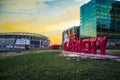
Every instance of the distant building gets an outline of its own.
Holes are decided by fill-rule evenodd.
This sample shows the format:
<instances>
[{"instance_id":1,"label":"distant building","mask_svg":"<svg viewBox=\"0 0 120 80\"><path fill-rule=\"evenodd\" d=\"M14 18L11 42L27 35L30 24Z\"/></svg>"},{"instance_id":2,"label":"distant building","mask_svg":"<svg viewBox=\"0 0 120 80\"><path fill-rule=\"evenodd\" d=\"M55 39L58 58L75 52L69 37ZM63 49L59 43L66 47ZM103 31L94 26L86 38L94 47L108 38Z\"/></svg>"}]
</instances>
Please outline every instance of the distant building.
<instances>
[{"instance_id":1,"label":"distant building","mask_svg":"<svg viewBox=\"0 0 120 80\"><path fill-rule=\"evenodd\" d=\"M5 50L9 51L10 50L26 50L31 49L29 50L34 49L48 49L50 45L50 41L49 41L48 37L38 34L23 32L8 32L6 33L0 33L0 51Z\"/></svg>"},{"instance_id":2,"label":"distant building","mask_svg":"<svg viewBox=\"0 0 120 80\"><path fill-rule=\"evenodd\" d=\"M81 20L80 25L81 23L80 27L79 31L80 29L79 39L89 38L94 37L98 37L107 35L109 38L109 44L113 42L115 43L119 43L120 41L120 1L110 0L92 0L86 4L84 4L84 5L80 7L80 22Z\"/></svg>"},{"instance_id":3,"label":"distant building","mask_svg":"<svg viewBox=\"0 0 120 80\"><path fill-rule=\"evenodd\" d=\"M78 34L79 34L79 26L75 26L73 27L72 27L63 31L62 36L62 43L69 41L69 38L70 34L75 34L73 33ZM79 35L77 35L77 38L79 38Z\"/></svg>"}]
</instances>

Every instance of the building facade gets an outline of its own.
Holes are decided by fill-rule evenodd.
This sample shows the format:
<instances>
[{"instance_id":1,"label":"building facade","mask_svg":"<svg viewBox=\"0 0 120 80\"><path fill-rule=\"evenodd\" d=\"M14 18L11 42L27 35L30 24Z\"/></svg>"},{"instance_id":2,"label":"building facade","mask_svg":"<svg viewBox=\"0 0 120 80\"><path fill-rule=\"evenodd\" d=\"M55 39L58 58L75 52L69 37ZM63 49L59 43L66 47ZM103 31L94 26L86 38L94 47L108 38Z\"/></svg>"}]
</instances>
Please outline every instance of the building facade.
<instances>
[{"instance_id":1,"label":"building facade","mask_svg":"<svg viewBox=\"0 0 120 80\"><path fill-rule=\"evenodd\" d=\"M33 33L21 32L7 32L5 33L0 33L0 51L5 50L17 50L15 49L20 50L27 50L27 49L31 50L36 49L48 49L50 45L50 41L49 41L48 37L38 34Z\"/></svg>"},{"instance_id":2,"label":"building facade","mask_svg":"<svg viewBox=\"0 0 120 80\"><path fill-rule=\"evenodd\" d=\"M120 1L110 0L92 0L86 4L84 4L84 5L80 7L80 22L81 20L80 25L81 23L80 28L80 32L79 36L80 35L79 39L85 38L98 37L107 35L109 38L109 42L120 42Z\"/></svg>"},{"instance_id":3,"label":"building facade","mask_svg":"<svg viewBox=\"0 0 120 80\"><path fill-rule=\"evenodd\" d=\"M79 34L79 26L76 26L72 27L63 31L62 34L62 45L64 42L68 42L70 34ZM79 38L79 35L77 35L77 38Z\"/></svg>"}]
</instances>

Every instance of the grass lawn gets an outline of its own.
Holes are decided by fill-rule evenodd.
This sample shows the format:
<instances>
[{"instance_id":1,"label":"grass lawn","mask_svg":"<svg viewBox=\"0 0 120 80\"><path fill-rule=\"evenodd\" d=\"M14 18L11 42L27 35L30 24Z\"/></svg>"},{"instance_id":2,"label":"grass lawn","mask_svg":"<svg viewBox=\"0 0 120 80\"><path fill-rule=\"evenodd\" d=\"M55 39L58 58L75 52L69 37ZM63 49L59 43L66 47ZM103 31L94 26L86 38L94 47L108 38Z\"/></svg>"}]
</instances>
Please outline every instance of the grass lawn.
<instances>
[{"instance_id":1,"label":"grass lawn","mask_svg":"<svg viewBox=\"0 0 120 80\"><path fill-rule=\"evenodd\" d=\"M57 55L60 54L60 51L47 51L45 52L33 51L26 54L19 55L13 56L9 56L4 58L0 58L0 80L120 80L120 62L113 61L109 60L90 60L92 59L78 61L74 60L68 60L64 57L60 56ZM116 55L120 56L120 50L117 51L109 52L109 54Z\"/></svg>"}]
</instances>

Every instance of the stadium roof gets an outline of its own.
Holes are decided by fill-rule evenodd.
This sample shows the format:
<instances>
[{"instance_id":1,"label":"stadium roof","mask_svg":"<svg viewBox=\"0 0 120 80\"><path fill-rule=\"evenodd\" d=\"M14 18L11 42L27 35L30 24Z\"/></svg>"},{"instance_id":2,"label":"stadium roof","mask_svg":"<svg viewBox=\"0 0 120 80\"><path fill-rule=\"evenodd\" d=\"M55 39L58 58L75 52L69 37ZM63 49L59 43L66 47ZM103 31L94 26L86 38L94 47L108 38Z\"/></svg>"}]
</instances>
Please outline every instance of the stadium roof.
<instances>
[{"instance_id":1,"label":"stadium roof","mask_svg":"<svg viewBox=\"0 0 120 80\"><path fill-rule=\"evenodd\" d=\"M48 39L48 37L38 34L34 33L26 32L3 32L1 33L0 34L1 35L23 35L30 36L43 37Z\"/></svg>"}]
</instances>

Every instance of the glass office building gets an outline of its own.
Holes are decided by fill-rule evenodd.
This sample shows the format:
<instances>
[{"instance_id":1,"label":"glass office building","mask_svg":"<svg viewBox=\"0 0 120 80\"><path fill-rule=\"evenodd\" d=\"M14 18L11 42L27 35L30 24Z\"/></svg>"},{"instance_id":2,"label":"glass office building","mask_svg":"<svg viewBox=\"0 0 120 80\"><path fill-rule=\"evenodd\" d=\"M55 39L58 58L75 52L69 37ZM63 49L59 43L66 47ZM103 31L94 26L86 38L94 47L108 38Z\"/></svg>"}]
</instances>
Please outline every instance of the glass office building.
<instances>
[{"instance_id":1,"label":"glass office building","mask_svg":"<svg viewBox=\"0 0 120 80\"><path fill-rule=\"evenodd\" d=\"M117 43L120 39L120 1L112 0L92 0L86 4L84 4L84 5L80 7L80 22L81 20L80 25L81 23L80 28L80 39L83 38L97 37L102 36L108 35L109 39L109 41L114 41L112 42L117 41Z\"/></svg>"}]
</instances>

